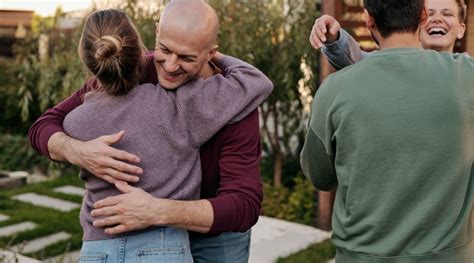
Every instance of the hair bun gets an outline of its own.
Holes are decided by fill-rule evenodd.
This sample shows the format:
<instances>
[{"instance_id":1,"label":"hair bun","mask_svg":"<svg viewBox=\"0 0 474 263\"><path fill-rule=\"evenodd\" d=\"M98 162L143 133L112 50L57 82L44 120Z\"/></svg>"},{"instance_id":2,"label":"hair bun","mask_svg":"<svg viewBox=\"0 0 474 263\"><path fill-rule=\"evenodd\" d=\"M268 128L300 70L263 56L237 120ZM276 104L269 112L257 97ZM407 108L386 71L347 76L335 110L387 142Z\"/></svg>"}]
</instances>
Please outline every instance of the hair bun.
<instances>
[{"instance_id":1,"label":"hair bun","mask_svg":"<svg viewBox=\"0 0 474 263\"><path fill-rule=\"evenodd\" d=\"M122 41L120 37L116 36L101 36L96 42L97 50L96 48L95 58L98 60L102 60L117 56L120 52L122 49Z\"/></svg>"}]
</instances>

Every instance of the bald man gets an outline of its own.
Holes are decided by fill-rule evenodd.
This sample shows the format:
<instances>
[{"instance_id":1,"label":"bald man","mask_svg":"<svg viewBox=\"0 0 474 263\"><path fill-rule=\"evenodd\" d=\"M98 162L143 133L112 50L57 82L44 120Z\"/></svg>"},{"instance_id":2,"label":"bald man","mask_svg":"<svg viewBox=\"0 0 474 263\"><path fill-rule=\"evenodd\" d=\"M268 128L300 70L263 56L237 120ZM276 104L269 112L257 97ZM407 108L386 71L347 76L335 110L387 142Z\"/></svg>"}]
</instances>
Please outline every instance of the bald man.
<instances>
[{"instance_id":1,"label":"bald man","mask_svg":"<svg viewBox=\"0 0 474 263\"><path fill-rule=\"evenodd\" d=\"M202 147L200 152L202 173L201 200L189 201L180 201L155 198L140 189L129 186L125 187L124 194L97 202L92 215L100 219L94 221L94 226L104 228L107 234L118 234L144 228L153 225L166 225L184 228L194 232L190 233L192 254L195 262L247 262L250 242L250 228L257 222L263 197L259 167L261 151L258 116L258 111L256 110L241 121L224 127ZM199 0L175 0L166 6L156 30L156 50L147 54L151 59L143 71L144 77L141 83L160 83L165 89L176 89L188 81L198 78L207 78L219 70L209 61L215 56L217 49L218 20L215 11L207 4ZM142 171L139 165L139 157L110 147L124 136L124 132L100 137L90 141L77 141L65 135L62 125L65 115L81 104L83 95L97 86L96 79L91 79L78 91L65 100L43 114L31 127L29 133L30 143L36 150L54 160L70 162L79 166L110 183L137 181Z\"/></svg>"},{"instance_id":2,"label":"bald man","mask_svg":"<svg viewBox=\"0 0 474 263\"><path fill-rule=\"evenodd\" d=\"M215 54L217 50L217 36L219 25L217 14L211 7L202 1L176 0L167 5L160 19L160 22L156 30L156 43L155 54L156 68L160 84L167 89L175 89L196 76L207 77L214 73L208 62Z\"/></svg>"}]
</instances>

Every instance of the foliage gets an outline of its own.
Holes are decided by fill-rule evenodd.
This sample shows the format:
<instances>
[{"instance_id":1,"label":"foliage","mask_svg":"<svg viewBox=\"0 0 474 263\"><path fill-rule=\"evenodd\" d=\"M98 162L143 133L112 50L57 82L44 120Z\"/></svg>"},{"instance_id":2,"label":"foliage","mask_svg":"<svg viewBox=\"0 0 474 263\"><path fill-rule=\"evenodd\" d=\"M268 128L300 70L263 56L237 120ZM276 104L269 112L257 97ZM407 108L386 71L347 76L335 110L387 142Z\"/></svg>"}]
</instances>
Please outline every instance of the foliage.
<instances>
[{"instance_id":1,"label":"foliage","mask_svg":"<svg viewBox=\"0 0 474 263\"><path fill-rule=\"evenodd\" d=\"M59 8L54 17L43 17L35 16L32 23L32 34L29 38L17 42L14 48L15 60L0 64L1 73L0 78L7 80L0 88L0 101L7 115L1 117L5 124L0 127L0 131L8 132L13 131L25 134L27 129L38 116L47 109L53 106L81 87L87 77L87 72L82 65L77 52L82 26L73 30L66 30L57 28L57 19L63 15ZM150 7L138 5L136 0L129 0L118 6L126 11L136 24L147 47L153 50L155 38L155 27L154 22L158 20L159 13L146 11ZM41 58L39 42L43 36L48 36L48 52L46 57ZM14 109L19 109L20 115Z\"/></svg>"},{"instance_id":2,"label":"foliage","mask_svg":"<svg viewBox=\"0 0 474 263\"><path fill-rule=\"evenodd\" d=\"M329 239L325 241L320 243L314 244L304 250L298 252L285 258L279 258L276 263L305 263L309 262L316 263L325 263L334 258L336 253L336 248Z\"/></svg>"},{"instance_id":3,"label":"foliage","mask_svg":"<svg viewBox=\"0 0 474 263\"><path fill-rule=\"evenodd\" d=\"M304 135L306 114L303 110L304 102L301 93L301 88L311 91L316 82L318 57L308 42L308 36L314 19L317 15L316 0L293 1L285 0L266 1L250 0L208 0L216 10L221 20L220 36L220 48L223 52L240 58L258 67L274 82L275 90L261 109L263 142L267 160L263 165L267 175L271 172L273 178L267 177L277 186L282 184L288 187L292 187L294 177L300 172L298 157ZM5 113L0 119L3 124L0 128L0 132L26 134L27 129L41 113L66 97L81 86L87 75L81 64L77 54L77 46L82 26L72 31L59 30L56 23L62 12L58 9L55 16L47 18L35 17L33 22L33 35L16 46L16 59L0 65L0 109ZM153 49L155 40L155 23L168 0L159 0L151 6L142 4L137 0L113 2L127 12L137 26L147 47ZM49 35L49 54L46 59L40 59L38 42L41 34Z\"/></svg>"},{"instance_id":4,"label":"foliage","mask_svg":"<svg viewBox=\"0 0 474 263\"><path fill-rule=\"evenodd\" d=\"M13 87L16 85L13 75L12 65L15 63L12 59L0 59L0 112L3 112L0 115L0 123L3 123L0 126L0 133L17 133L26 130L28 126L22 122L18 107L19 103L17 93L17 89Z\"/></svg>"},{"instance_id":5,"label":"foliage","mask_svg":"<svg viewBox=\"0 0 474 263\"><path fill-rule=\"evenodd\" d=\"M282 173L287 176L283 176L282 181L282 186L289 187L294 187L294 178L301 174L302 174L300 163L299 155L288 155L283 161L282 169ZM273 178L274 162L274 158L272 153L267 154L268 151L264 150L265 154L261 161L260 168L263 179L271 183ZM300 150L297 151L300 152Z\"/></svg>"},{"instance_id":6,"label":"foliage","mask_svg":"<svg viewBox=\"0 0 474 263\"><path fill-rule=\"evenodd\" d=\"M45 18L42 24L41 18L35 18L36 23L35 26L37 32L25 40L18 41L14 47L15 57L15 61L9 64L6 74L9 79L2 87L6 92L5 97L0 99L7 101L9 109L15 103L20 112L19 116L7 116L6 127L13 127L18 125L18 117L21 117L21 129L14 130L26 135L27 129L38 116L44 111L65 98L82 85L87 75L83 68L77 55L77 44L80 36L78 31L62 31L50 26L51 23L49 18ZM48 47L49 51L44 58L40 58L39 51L40 48L38 43L40 38L44 38L46 34L48 37ZM10 129L4 128L7 132Z\"/></svg>"},{"instance_id":7,"label":"foliage","mask_svg":"<svg viewBox=\"0 0 474 263\"><path fill-rule=\"evenodd\" d=\"M70 165L55 163L45 158L34 151L30 146L26 136L6 134L0 134L0 156L0 170L14 171L19 170L28 171L32 171L35 169L46 174L55 174L60 170L67 172L77 172L77 168L75 168Z\"/></svg>"},{"instance_id":8,"label":"foliage","mask_svg":"<svg viewBox=\"0 0 474 263\"><path fill-rule=\"evenodd\" d=\"M316 81L315 76L317 61L316 53L309 44L308 38L314 19L317 15L315 0L295 1L282 0L268 1L251 0L247 1L231 0L224 1L218 0L210 0L210 4L217 10L221 24L219 39L220 49L225 53L242 59L254 65L265 73L274 82L274 91L263 105L261 109L264 141L266 148L273 159L274 186L281 185L283 160L289 156L295 156L300 143L303 138L305 117L303 111L304 103L301 98L300 87L310 89ZM302 65L306 65L306 73L302 69ZM293 173L286 176L294 176Z\"/></svg>"},{"instance_id":9,"label":"foliage","mask_svg":"<svg viewBox=\"0 0 474 263\"><path fill-rule=\"evenodd\" d=\"M152 6L148 5L140 4L141 0L128 0L118 5L119 8L125 11L132 20L136 26L140 34L142 40L145 45L149 50L153 50L155 46L155 23L159 21L159 18L163 9L168 0L154 0Z\"/></svg>"},{"instance_id":10,"label":"foliage","mask_svg":"<svg viewBox=\"0 0 474 263\"><path fill-rule=\"evenodd\" d=\"M268 183L264 183L264 198L262 206L262 214L266 216L277 218L290 221L314 226L315 210L316 212L315 192L313 187L301 174L294 178L294 186L290 188L282 186L278 187L275 187Z\"/></svg>"}]
</instances>

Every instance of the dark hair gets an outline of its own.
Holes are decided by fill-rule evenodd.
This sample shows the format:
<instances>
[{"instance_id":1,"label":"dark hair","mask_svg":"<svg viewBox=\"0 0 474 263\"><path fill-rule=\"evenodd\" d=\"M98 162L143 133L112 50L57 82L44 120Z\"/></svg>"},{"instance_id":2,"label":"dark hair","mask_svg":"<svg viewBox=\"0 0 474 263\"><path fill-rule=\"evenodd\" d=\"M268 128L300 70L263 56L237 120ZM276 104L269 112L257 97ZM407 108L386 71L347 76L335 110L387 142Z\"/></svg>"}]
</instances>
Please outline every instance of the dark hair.
<instances>
[{"instance_id":1,"label":"dark hair","mask_svg":"<svg viewBox=\"0 0 474 263\"><path fill-rule=\"evenodd\" d=\"M140 69L143 65L145 54L144 46L134 25L126 14L122 11L114 9L109 9L94 12L86 19L79 45L79 55L82 61L89 70L93 73L100 83L100 89L111 95L120 95L125 94L133 88L138 82Z\"/></svg>"},{"instance_id":2,"label":"dark hair","mask_svg":"<svg viewBox=\"0 0 474 263\"><path fill-rule=\"evenodd\" d=\"M425 7L424 4L425 0L364 0L364 7L374 19L378 30L384 39L395 33L415 33L418 29L420 25L423 11Z\"/></svg>"},{"instance_id":3,"label":"dark hair","mask_svg":"<svg viewBox=\"0 0 474 263\"><path fill-rule=\"evenodd\" d=\"M467 15L467 7L464 0L455 0L456 4L458 5L459 11L459 19L462 24L466 19Z\"/></svg>"}]
</instances>

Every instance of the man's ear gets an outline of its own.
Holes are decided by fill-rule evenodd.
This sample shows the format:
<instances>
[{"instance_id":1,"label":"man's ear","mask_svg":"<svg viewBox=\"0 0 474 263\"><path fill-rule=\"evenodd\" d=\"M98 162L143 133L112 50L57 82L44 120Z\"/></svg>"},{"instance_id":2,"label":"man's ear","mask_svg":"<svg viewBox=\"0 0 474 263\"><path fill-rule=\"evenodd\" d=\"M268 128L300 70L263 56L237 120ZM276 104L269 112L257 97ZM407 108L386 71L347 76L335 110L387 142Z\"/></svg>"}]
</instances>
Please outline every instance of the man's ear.
<instances>
[{"instance_id":1,"label":"man's ear","mask_svg":"<svg viewBox=\"0 0 474 263\"><path fill-rule=\"evenodd\" d=\"M155 25L155 50L158 49L159 39L159 22L156 22Z\"/></svg>"},{"instance_id":2,"label":"man's ear","mask_svg":"<svg viewBox=\"0 0 474 263\"><path fill-rule=\"evenodd\" d=\"M218 50L218 45L214 45L209 51L208 56L208 61L211 61L214 57L216 53Z\"/></svg>"},{"instance_id":3,"label":"man's ear","mask_svg":"<svg viewBox=\"0 0 474 263\"><path fill-rule=\"evenodd\" d=\"M370 30L374 30L376 27L376 25L374 19L365 8L364 10L365 16L365 20L367 28Z\"/></svg>"},{"instance_id":4,"label":"man's ear","mask_svg":"<svg viewBox=\"0 0 474 263\"><path fill-rule=\"evenodd\" d=\"M158 35L159 31L159 22L155 22L155 34Z\"/></svg>"}]
</instances>

